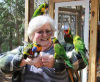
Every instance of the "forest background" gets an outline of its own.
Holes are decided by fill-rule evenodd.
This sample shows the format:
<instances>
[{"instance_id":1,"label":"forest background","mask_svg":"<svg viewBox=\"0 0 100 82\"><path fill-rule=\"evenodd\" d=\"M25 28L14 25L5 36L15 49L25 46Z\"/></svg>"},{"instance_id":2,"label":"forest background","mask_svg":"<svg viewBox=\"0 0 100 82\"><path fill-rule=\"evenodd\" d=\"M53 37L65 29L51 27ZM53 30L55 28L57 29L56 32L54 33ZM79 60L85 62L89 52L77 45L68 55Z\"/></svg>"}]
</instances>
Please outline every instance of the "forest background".
<instances>
[{"instance_id":1,"label":"forest background","mask_svg":"<svg viewBox=\"0 0 100 82\"><path fill-rule=\"evenodd\" d=\"M25 13L25 0L1 0L0 3L0 53L3 52L11 50L18 46L18 45L22 45L22 41L24 40L24 29Z\"/></svg>"}]
</instances>

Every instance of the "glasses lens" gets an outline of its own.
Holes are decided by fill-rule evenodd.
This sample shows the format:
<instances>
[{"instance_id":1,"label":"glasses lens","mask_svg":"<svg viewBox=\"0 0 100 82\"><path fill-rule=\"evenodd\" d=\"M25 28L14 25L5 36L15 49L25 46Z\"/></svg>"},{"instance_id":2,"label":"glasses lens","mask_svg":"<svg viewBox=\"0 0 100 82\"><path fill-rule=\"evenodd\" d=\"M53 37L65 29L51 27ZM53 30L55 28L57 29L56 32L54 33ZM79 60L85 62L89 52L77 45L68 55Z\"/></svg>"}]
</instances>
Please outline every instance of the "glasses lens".
<instances>
[{"instance_id":1,"label":"glasses lens","mask_svg":"<svg viewBox=\"0 0 100 82\"><path fill-rule=\"evenodd\" d=\"M46 33L47 34L51 34L52 32L52 30L44 30L46 31L41 30L36 33L42 34Z\"/></svg>"}]
</instances>

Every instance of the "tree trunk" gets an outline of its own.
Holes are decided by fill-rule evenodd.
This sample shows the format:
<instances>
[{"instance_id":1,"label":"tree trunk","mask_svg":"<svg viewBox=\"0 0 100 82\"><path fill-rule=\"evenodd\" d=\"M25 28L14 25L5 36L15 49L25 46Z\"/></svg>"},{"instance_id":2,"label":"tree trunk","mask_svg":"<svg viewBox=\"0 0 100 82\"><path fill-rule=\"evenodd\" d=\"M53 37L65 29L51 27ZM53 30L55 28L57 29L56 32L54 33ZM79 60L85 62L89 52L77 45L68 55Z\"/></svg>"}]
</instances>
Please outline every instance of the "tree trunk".
<instances>
[{"instance_id":1,"label":"tree trunk","mask_svg":"<svg viewBox=\"0 0 100 82\"><path fill-rule=\"evenodd\" d=\"M12 30L10 26L10 34L9 45L10 50L12 50Z\"/></svg>"},{"instance_id":2,"label":"tree trunk","mask_svg":"<svg viewBox=\"0 0 100 82\"><path fill-rule=\"evenodd\" d=\"M20 39L19 32L19 27L17 21L17 2L18 4L17 0L16 1L16 10L15 17L16 15L15 20L15 24L17 35L17 45L21 44L20 43Z\"/></svg>"}]
</instances>

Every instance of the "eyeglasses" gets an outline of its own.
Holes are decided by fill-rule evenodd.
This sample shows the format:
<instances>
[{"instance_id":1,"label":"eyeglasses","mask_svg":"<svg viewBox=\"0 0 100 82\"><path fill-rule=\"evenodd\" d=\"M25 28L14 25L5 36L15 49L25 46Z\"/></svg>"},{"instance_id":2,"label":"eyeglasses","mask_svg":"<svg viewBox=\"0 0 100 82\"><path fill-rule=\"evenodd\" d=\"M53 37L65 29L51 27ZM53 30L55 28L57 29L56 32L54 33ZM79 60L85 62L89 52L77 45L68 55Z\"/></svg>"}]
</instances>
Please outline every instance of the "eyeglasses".
<instances>
[{"instance_id":1,"label":"eyeglasses","mask_svg":"<svg viewBox=\"0 0 100 82\"><path fill-rule=\"evenodd\" d=\"M52 30L41 30L36 33L43 35L42 34L46 33L47 35L52 34Z\"/></svg>"}]
</instances>

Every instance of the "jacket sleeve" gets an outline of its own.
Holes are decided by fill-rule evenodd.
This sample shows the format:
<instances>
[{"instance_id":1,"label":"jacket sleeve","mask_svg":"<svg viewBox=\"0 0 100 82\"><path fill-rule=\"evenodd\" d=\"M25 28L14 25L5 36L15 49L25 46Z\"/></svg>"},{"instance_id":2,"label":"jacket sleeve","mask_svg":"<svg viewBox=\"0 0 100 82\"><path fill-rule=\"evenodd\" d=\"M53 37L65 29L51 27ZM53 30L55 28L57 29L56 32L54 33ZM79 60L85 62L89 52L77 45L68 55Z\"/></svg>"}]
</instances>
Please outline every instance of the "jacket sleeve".
<instances>
[{"instance_id":1,"label":"jacket sleeve","mask_svg":"<svg viewBox=\"0 0 100 82\"><path fill-rule=\"evenodd\" d=\"M11 73L18 70L22 69L22 67L20 67L20 64L23 57L22 53L23 49L23 46L19 46L19 47L11 51L10 51L3 53L0 54L0 71L4 73Z\"/></svg>"}]
</instances>

